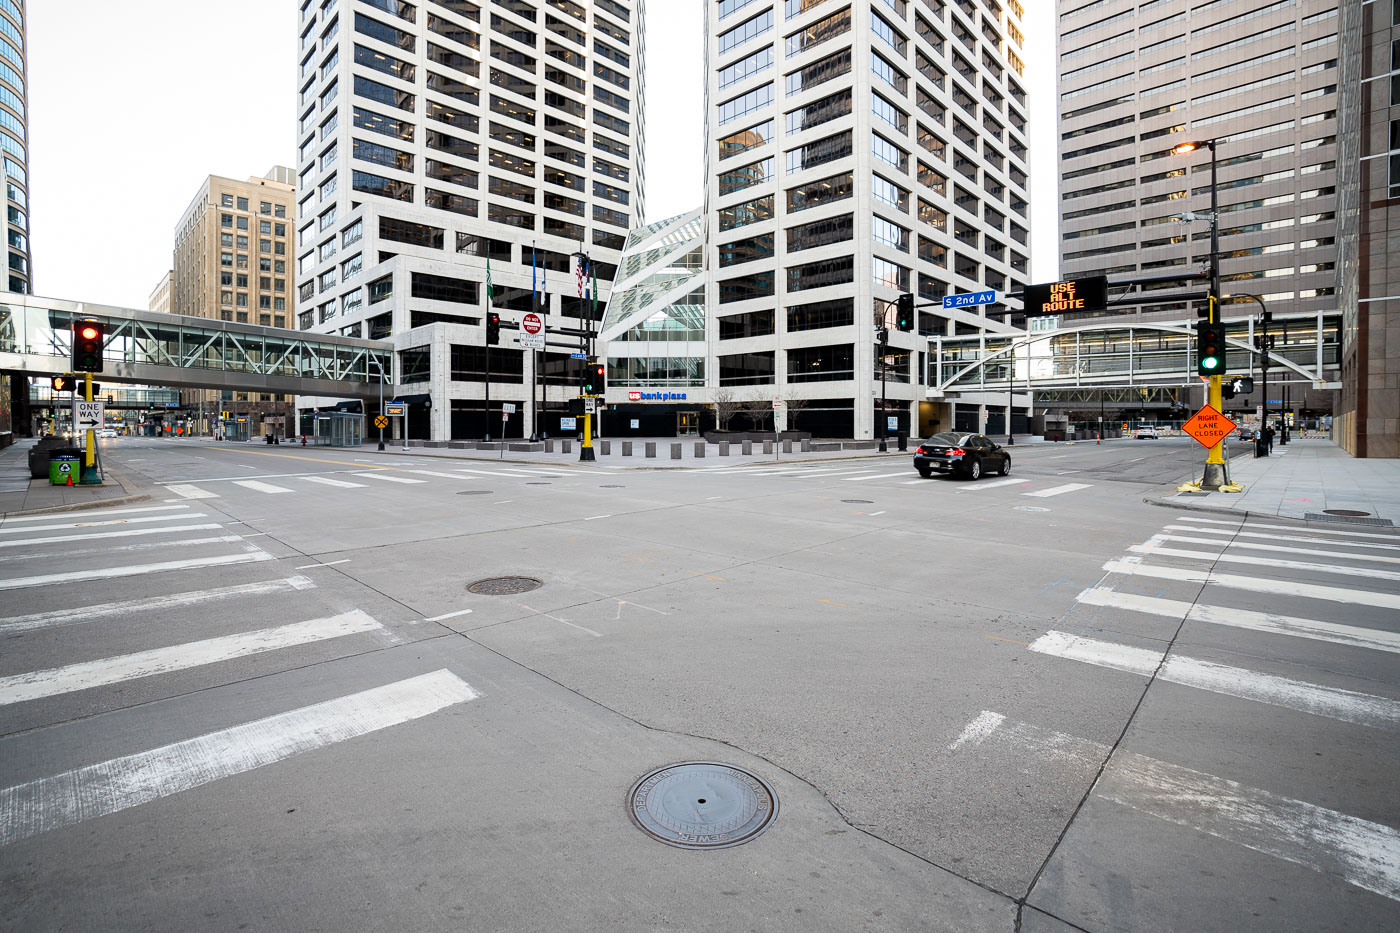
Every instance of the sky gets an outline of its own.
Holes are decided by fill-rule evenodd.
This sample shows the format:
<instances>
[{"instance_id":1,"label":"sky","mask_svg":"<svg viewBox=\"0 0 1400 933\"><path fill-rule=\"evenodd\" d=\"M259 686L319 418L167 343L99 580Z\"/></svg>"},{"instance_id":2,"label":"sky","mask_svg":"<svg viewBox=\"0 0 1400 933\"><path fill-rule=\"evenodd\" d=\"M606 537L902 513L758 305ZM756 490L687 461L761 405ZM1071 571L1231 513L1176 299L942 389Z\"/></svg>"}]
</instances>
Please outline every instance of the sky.
<instances>
[{"instance_id":1,"label":"sky","mask_svg":"<svg viewBox=\"0 0 1400 933\"><path fill-rule=\"evenodd\" d=\"M30 227L36 294L141 309L171 264L175 226L209 174L241 179L264 175L274 165L295 166L295 109L298 0L239 0L234 4L204 0L71 0L29 3ZM647 222L688 211L701 204L703 187L703 9L708 0L649 0L647 7L646 210ZM1026 21L1031 163L1031 281L1052 281L1057 269L1054 102L1036 91L1054 87L1053 2L1028 0Z\"/></svg>"}]
</instances>

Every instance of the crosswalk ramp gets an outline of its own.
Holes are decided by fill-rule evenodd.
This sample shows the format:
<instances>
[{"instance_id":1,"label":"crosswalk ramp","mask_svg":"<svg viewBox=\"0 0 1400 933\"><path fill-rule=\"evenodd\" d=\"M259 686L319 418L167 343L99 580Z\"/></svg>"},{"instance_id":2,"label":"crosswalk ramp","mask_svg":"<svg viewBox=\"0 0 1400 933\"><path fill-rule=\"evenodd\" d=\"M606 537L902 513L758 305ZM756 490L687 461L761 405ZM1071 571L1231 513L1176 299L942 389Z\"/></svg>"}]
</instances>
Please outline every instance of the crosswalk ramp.
<instances>
[{"instance_id":1,"label":"crosswalk ramp","mask_svg":"<svg viewBox=\"0 0 1400 933\"><path fill-rule=\"evenodd\" d=\"M1078 779L1092 787L1091 799L1251 849L1394 900L1400 900L1400 828L1338 810L1332 794L1326 807L1308 799L1319 784L1306 782L1294 748L1269 736L1325 736L1315 754L1346 762L1363 749L1376 751L1376 768L1391 768L1400 712L1394 657L1400 650L1400 535L1190 515L1173 519L1148 539L1102 565L1103 576L1080 591L1070 612L1030 641L1023 649L1063 673L1077 671L1099 690L1129 696L1148 690L1124 737L1201 756L1183 764L1068 734L984 710L948 748L955 755L1014 751L1048 772L1078 762ZM1266 788L1240 781L1235 771L1261 774L1260 753L1281 759L1261 773L1294 776L1301 784L1291 789L1282 779ZM1162 742L1164 722L1172 723L1171 741ZM1357 790L1356 805L1370 807L1369 798ZM1328 772L1323 783L1331 787L1341 778ZM1151 825L1133 831L1151 834Z\"/></svg>"}]
</instances>

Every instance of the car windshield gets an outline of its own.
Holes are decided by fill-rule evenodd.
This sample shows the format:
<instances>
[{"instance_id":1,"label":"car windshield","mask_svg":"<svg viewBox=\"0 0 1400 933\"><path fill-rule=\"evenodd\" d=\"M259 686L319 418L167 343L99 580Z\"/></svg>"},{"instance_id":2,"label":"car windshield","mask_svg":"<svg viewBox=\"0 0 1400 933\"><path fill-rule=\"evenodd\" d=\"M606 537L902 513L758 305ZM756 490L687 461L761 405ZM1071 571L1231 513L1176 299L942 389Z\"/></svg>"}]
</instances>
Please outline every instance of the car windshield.
<instances>
[{"instance_id":1,"label":"car windshield","mask_svg":"<svg viewBox=\"0 0 1400 933\"><path fill-rule=\"evenodd\" d=\"M961 446L969 436L963 434L951 432L943 432L931 436L925 443L929 445L940 446Z\"/></svg>"}]
</instances>

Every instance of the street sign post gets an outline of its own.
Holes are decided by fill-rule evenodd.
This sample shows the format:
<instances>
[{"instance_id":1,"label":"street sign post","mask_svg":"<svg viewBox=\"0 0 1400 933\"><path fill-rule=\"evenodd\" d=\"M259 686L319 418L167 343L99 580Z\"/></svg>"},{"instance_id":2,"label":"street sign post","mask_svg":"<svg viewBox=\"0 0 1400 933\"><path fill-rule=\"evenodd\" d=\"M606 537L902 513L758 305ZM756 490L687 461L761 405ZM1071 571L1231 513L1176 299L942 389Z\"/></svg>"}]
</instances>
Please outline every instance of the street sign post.
<instances>
[{"instance_id":1,"label":"street sign post","mask_svg":"<svg viewBox=\"0 0 1400 933\"><path fill-rule=\"evenodd\" d=\"M1181 427L1184 432L1208 449L1215 447L1237 427L1236 423L1210 405L1206 405Z\"/></svg>"},{"instance_id":2,"label":"street sign post","mask_svg":"<svg viewBox=\"0 0 1400 933\"><path fill-rule=\"evenodd\" d=\"M546 337L543 322L539 315L530 311L521 318L521 331L518 336L518 343L522 348L532 350L544 350Z\"/></svg>"},{"instance_id":3,"label":"street sign post","mask_svg":"<svg viewBox=\"0 0 1400 933\"><path fill-rule=\"evenodd\" d=\"M977 306L996 303L998 299L996 291L992 290L986 290L970 293L943 296L942 307L948 309Z\"/></svg>"}]
</instances>

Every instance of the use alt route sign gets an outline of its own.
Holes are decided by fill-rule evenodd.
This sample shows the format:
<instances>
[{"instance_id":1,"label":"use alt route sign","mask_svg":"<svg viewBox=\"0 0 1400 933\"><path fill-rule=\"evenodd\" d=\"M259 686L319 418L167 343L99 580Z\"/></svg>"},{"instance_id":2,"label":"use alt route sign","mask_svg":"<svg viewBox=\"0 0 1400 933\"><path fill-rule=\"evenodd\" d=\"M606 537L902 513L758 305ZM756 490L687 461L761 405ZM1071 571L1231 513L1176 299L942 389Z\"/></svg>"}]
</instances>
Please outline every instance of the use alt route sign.
<instances>
[{"instance_id":1,"label":"use alt route sign","mask_svg":"<svg viewBox=\"0 0 1400 933\"><path fill-rule=\"evenodd\" d=\"M1182 430L1206 448L1212 448L1233 431L1237 425L1227 417L1210 405L1206 405L1182 426Z\"/></svg>"}]
</instances>

